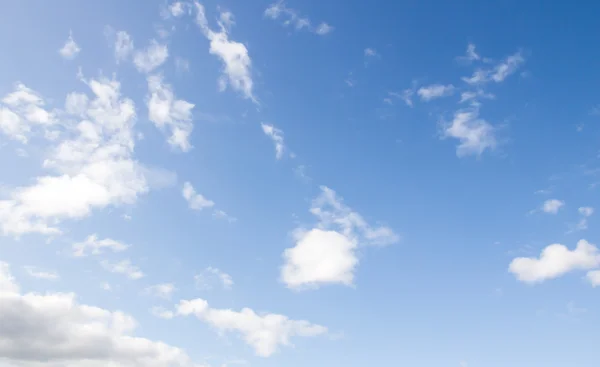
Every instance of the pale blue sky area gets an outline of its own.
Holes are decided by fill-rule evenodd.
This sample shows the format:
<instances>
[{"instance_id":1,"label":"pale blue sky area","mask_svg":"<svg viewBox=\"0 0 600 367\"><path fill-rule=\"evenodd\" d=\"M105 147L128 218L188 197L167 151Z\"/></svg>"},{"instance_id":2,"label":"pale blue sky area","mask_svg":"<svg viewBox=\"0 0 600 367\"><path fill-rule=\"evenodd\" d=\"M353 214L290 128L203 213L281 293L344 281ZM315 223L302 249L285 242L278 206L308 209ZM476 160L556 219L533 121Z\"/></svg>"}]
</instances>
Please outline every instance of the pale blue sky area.
<instances>
[{"instance_id":1,"label":"pale blue sky area","mask_svg":"<svg viewBox=\"0 0 600 367\"><path fill-rule=\"evenodd\" d=\"M3 2L0 11L0 174L0 364L12 367L71 367L312 366L597 367L600 267L596 210L600 205L600 111L598 54L600 5L593 3L499 1L262 1L25 1Z\"/></svg>"}]
</instances>

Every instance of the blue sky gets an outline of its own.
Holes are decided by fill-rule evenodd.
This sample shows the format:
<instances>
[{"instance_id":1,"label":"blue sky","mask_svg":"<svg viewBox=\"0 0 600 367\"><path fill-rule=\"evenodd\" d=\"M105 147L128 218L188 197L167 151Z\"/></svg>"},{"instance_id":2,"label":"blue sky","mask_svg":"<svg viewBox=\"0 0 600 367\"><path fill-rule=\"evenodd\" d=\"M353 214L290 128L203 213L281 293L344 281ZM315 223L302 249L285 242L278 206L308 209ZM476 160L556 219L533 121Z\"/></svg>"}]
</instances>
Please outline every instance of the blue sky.
<instances>
[{"instance_id":1,"label":"blue sky","mask_svg":"<svg viewBox=\"0 0 600 367\"><path fill-rule=\"evenodd\" d=\"M0 361L9 367L118 366L172 367L209 366L403 365L471 367L597 365L600 253L596 226L600 177L600 101L594 91L600 82L597 64L598 5L500 3L423 1L373 2L359 1L221 1L65 2L24 1L4 3L0 16L0 144L0 292Z\"/></svg>"}]
</instances>

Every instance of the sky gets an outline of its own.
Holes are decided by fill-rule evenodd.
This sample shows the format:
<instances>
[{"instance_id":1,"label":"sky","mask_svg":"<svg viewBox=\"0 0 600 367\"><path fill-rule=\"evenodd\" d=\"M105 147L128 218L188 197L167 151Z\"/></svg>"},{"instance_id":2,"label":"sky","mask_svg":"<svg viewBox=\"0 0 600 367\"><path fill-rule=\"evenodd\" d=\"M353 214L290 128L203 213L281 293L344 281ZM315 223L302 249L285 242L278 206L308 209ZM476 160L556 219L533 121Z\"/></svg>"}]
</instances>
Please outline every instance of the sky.
<instances>
[{"instance_id":1,"label":"sky","mask_svg":"<svg viewBox=\"0 0 600 367\"><path fill-rule=\"evenodd\" d=\"M110 367L359 366L372 365L476 367L597 366L600 277L598 214L600 182L600 114L598 54L600 4L462 1L231 1L21 1L0 4L0 208L0 365L10 367Z\"/></svg>"}]
</instances>

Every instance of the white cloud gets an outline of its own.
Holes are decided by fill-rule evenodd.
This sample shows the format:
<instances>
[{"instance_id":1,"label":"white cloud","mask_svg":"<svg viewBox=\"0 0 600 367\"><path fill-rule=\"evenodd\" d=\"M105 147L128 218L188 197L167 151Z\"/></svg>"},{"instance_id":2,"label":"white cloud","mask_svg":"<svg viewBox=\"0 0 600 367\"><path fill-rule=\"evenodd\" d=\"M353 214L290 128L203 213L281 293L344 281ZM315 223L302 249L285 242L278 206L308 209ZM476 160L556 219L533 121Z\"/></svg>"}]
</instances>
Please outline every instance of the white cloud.
<instances>
[{"instance_id":1,"label":"white cloud","mask_svg":"<svg viewBox=\"0 0 600 367\"><path fill-rule=\"evenodd\" d=\"M72 60L73 59L78 55L81 50L81 49L77 44L73 38L72 33L70 33L68 38L62 48L58 51L60 55L64 58L68 60Z\"/></svg>"},{"instance_id":2,"label":"white cloud","mask_svg":"<svg viewBox=\"0 0 600 367\"><path fill-rule=\"evenodd\" d=\"M178 1L173 3L169 6L169 10L172 16L175 17L179 17L185 14L186 10L188 10L188 4L180 1Z\"/></svg>"},{"instance_id":3,"label":"white cloud","mask_svg":"<svg viewBox=\"0 0 600 367\"><path fill-rule=\"evenodd\" d=\"M457 156L461 157L469 155L481 155L487 149L494 149L497 144L495 136L495 128L489 123L479 117L479 111L478 107L474 106L473 107L459 110L455 112L453 119L450 123L443 123L443 137L449 137L457 139L461 142L456 149Z\"/></svg>"},{"instance_id":4,"label":"white cloud","mask_svg":"<svg viewBox=\"0 0 600 367\"><path fill-rule=\"evenodd\" d=\"M476 99L478 98L489 99L495 99L495 96L480 89L479 89L475 91L466 91L461 93L461 98L459 102L459 103L470 102L473 104L477 104L478 103Z\"/></svg>"},{"instance_id":5,"label":"white cloud","mask_svg":"<svg viewBox=\"0 0 600 367\"><path fill-rule=\"evenodd\" d=\"M222 210L218 210L218 209L213 211L213 217L219 219L223 219L231 223L238 221L236 220L238 219L230 215L226 212Z\"/></svg>"},{"instance_id":6,"label":"white cloud","mask_svg":"<svg viewBox=\"0 0 600 367\"><path fill-rule=\"evenodd\" d=\"M118 274L122 274L126 276L131 279L135 280L143 278L145 275L138 267L133 265L129 260L124 260L114 263L110 262L106 260L104 260L100 263L104 269L110 272Z\"/></svg>"},{"instance_id":7,"label":"white cloud","mask_svg":"<svg viewBox=\"0 0 600 367\"><path fill-rule=\"evenodd\" d=\"M309 323L303 320L291 320L286 316L278 314L258 314L251 309L245 308L240 311L236 311L229 309L212 309L204 299L195 299L193 300L182 300L176 307L178 315L183 316L195 315L200 320L210 325L220 332L236 332L246 343L252 347L257 355L263 357L268 357L275 353L281 346L290 346L292 337L313 337L327 333L327 327Z\"/></svg>"},{"instance_id":8,"label":"white cloud","mask_svg":"<svg viewBox=\"0 0 600 367\"><path fill-rule=\"evenodd\" d=\"M66 112L72 115L79 116L84 115L87 110L89 101L89 100L86 94L73 92L68 94L65 101L65 108Z\"/></svg>"},{"instance_id":9,"label":"white cloud","mask_svg":"<svg viewBox=\"0 0 600 367\"><path fill-rule=\"evenodd\" d=\"M347 207L334 191L322 185L320 195L313 201L310 212L317 217L319 221L316 227L310 230L299 228L294 233L295 246L287 249L283 252L284 264L281 269L281 279L288 288L301 289L316 288L321 285L337 283L349 286L353 284L355 270L358 263L356 252L359 245L387 245L399 241L399 237L391 228L383 226L372 227L364 220L360 214Z\"/></svg>"},{"instance_id":10,"label":"white cloud","mask_svg":"<svg viewBox=\"0 0 600 367\"><path fill-rule=\"evenodd\" d=\"M501 82L505 80L509 76L515 72L525 61L525 60L519 51L517 53L508 57L502 62L497 65L496 66L491 74L491 79L496 82Z\"/></svg>"},{"instance_id":11,"label":"white cloud","mask_svg":"<svg viewBox=\"0 0 600 367\"><path fill-rule=\"evenodd\" d=\"M566 246L559 244L552 244L542 250L539 258L534 257L530 258L522 257L514 259L509 266L509 271L515 275L520 281L532 284L559 277L572 271L579 270L589 270L600 266L600 253L597 247L584 240L580 240L574 250L569 250Z\"/></svg>"},{"instance_id":12,"label":"white cloud","mask_svg":"<svg viewBox=\"0 0 600 367\"><path fill-rule=\"evenodd\" d=\"M588 280L593 287L597 287L600 286L600 270L596 270L594 271L589 271L586 275L587 280Z\"/></svg>"},{"instance_id":13,"label":"white cloud","mask_svg":"<svg viewBox=\"0 0 600 367\"><path fill-rule=\"evenodd\" d=\"M146 288L144 291L144 294L164 299L170 299L172 294L177 290L173 283L160 283Z\"/></svg>"},{"instance_id":14,"label":"white cloud","mask_svg":"<svg viewBox=\"0 0 600 367\"><path fill-rule=\"evenodd\" d=\"M477 69L471 77L465 77L461 79L467 83L473 85L480 85L492 81L498 83L502 82L509 76L515 73L518 69L525 61L525 59L520 52L514 54L509 56L505 59L489 69Z\"/></svg>"},{"instance_id":15,"label":"white cloud","mask_svg":"<svg viewBox=\"0 0 600 367\"><path fill-rule=\"evenodd\" d=\"M371 48L366 48L364 51L365 58L366 57L375 57L379 56L379 55L375 49Z\"/></svg>"},{"instance_id":16,"label":"white cloud","mask_svg":"<svg viewBox=\"0 0 600 367\"><path fill-rule=\"evenodd\" d=\"M131 246L109 238L100 240L96 234L92 234L85 239L85 241L73 244L72 248L74 256L78 257L82 257L90 255L98 255L103 253L105 249L114 252L121 252L126 250Z\"/></svg>"},{"instance_id":17,"label":"white cloud","mask_svg":"<svg viewBox=\"0 0 600 367\"><path fill-rule=\"evenodd\" d=\"M203 33L210 42L210 53L220 58L224 65L223 74L219 82L222 87L229 86L242 94L245 98L250 99L256 103L256 99L253 94L253 81L251 75L251 71L252 63L245 45L235 41L229 40L228 25L221 21L219 22L220 32L213 31L208 25L203 5L195 1L197 12L196 21Z\"/></svg>"},{"instance_id":18,"label":"white cloud","mask_svg":"<svg viewBox=\"0 0 600 367\"><path fill-rule=\"evenodd\" d=\"M134 50L134 43L131 37L127 32L123 31L118 31L116 34L116 38L114 48L114 52L117 63L120 61L127 60Z\"/></svg>"},{"instance_id":19,"label":"white cloud","mask_svg":"<svg viewBox=\"0 0 600 367\"><path fill-rule=\"evenodd\" d=\"M0 326L0 364L9 366L30 367L48 366L75 367L98 367L109 366L132 367L192 367L196 366L184 351L159 341L154 341L132 335L138 323L131 316L120 312L112 312L101 308L77 303L74 293L48 293L44 295L35 293L21 293L18 285L10 273L10 267L6 264L0 262Z\"/></svg>"},{"instance_id":20,"label":"white cloud","mask_svg":"<svg viewBox=\"0 0 600 367\"><path fill-rule=\"evenodd\" d=\"M157 307L153 307L150 309L150 313L156 317L168 320L168 319L172 319L175 315L172 311L165 309L164 307L156 306Z\"/></svg>"},{"instance_id":21,"label":"white cloud","mask_svg":"<svg viewBox=\"0 0 600 367\"><path fill-rule=\"evenodd\" d=\"M231 276L217 268L211 267L210 266L205 269L199 274L195 275L194 278L197 288L204 290L208 290L212 289L214 283L219 283L223 288L227 290L231 289L234 284L234 282Z\"/></svg>"},{"instance_id":22,"label":"white cloud","mask_svg":"<svg viewBox=\"0 0 600 367\"><path fill-rule=\"evenodd\" d=\"M300 16L298 12L292 8L288 8L283 0L280 0L270 5L264 12L264 16L273 20L282 20L282 24L285 26L292 26L294 29L299 30L305 29L318 35L324 35L330 33L334 28L325 22L320 23L317 27L313 26L311 21L306 17Z\"/></svg>"},{"instance_id":23,"label":"white cloud","mask_svg":"<svg viewBox=\"0 0 600 367\"><path fill-rule=\"evenodd\" d=\"M161 65L165 62L169 55L167 46L163 44L159 44L156 40L152 40L149 46L144 50L136 50L133 56L133 61L136 67L140 72L144 73L148 73L152 71Z\"/></svg>"},{"instance_id":24,"label":"white cloud","mask_svg":"<svg viewBox=\"0 0 600 367\"><path fill-rule=\"evenodd\" d=\"M481 60L481 56L476 52L476 47L474 44L470 43L467 46L466 52L464 56L458 57L458 60L468 62L478 61Z\"/></svg>"},{"instance_id":25,"label":"white cloud","mask_svg":"<svg viewBox=\"0 0 600 367\"><path fill-rule=\"evenodd\" d=\"M16 83L13 92L9 93L1 100L0 109L0 132L9 138L20 142L26 144L30 136L34 129L39 128L46 129L56 123L56 117L54 112L48 111L44 108L45 102L40 94L21 83Z\"/></svg>"},{"instance_id":26,"label":"white cloud","mask_svg":"<svg viewBox=\"0 0 600 367\"><path fill-rule=\"evenodd\" d=\"M104 283L100 283L102 284L100 285L103 290L107 291L111 291L112 289L111 285L107 282L102 282Z\"/></svg>"},{"instance_id":27,"label":"white cloud","mask_svg":"<svg viewBox=\"0 0 600 367\"><path fill-rule=\"evenodd\" d=\"M557 214L560 209L565 205L565 202L560 200L554 199L550 199L545 201L542 205L541 210L546 213L551 214Z\"/></svg>"},{"instance_id":28,"label":"white cloud","mask_svg":"<svg viewBox=\"0 0 600 367\"><path fill-rule=\"evenodd\" d=\"M305 288L316 287L320 284L328 284L337 283L352 286L354 279L354 271L359 262L355 252L357 247L356 241L336 231L329 231L316 228L306 232L298 231L294 237L296 244L293 248L286 249L283 255L285 263L282 269L281 278L289 288Z\"/></svg>"},{"instance_id":29,"label":"white cloud","mask_svg":"<svg viewBox=\"0 0 600 367\"><path fill-rule=\"evenodd\" d=\"M58 280L60 277L57 272L53 271L51 271L43 270L33 266L25 266L24 269L27 273L30 276L37 279L49 280L54 281L54 280Z\"/></svg>"},{"instance_id":30,"label":"white cloud","mask_svg":"<svg viewBox=\"0 0 600 367\"><path fill-rule=\"evenodd\" d=\"M276 128L272 125L263 123L261 123L261 127L265 135L267 135L272 140L275 147L276 159L281 159L285 150L285 147L283 133L280 129Z\"/></svg>"},{"instance_id":31,"label":"white cloud","mask_svg":"<svg viewBox=\"0 0 600 367\"><path fill-rule=\"evenodd\" d=\"M436 84L432 85L419 88L417 93L423 101L429 101L438 98L449 96L454 93L455 88L452 84L447 85Z\"/></svg>"},{"instance_id":32,"label":"white cloud","mask_svg":"<svg viewBox=\"0 0 600 367\"><path fill-rule=\"evenodd\" d=\"M578 210L579 214L583 217L575 224L570 226L568 233L585 230L588 228L588 219L594 212L594 208L590 207L582 207L578 208Z\"/></svg>"},{"instance_id":33,"label":"white cloud","mask_svg":"<svg viewBox=\"0 0 600 367\"><path fill-rule=\"evenodd\" d=\"M134 138L135 107L132 100L120 96L120 83L114 80L100 79L85 81L94 93L94 98L90 100L82 120L78 121L64 120L60 125L65 129L61 133L57 145L50 150L50 154L44 162L44 168L51 170L55 174L37 177L33 185L15 188L6 200L0 200L0 228L5 235L18 235L31 232L47 234L59 233L57 226L63 219L78 219L89 215L95 209L134 203L139 195L145 193L150 189L145 176L153 171L142 166L133 158Z\"/></svg>"},{"instance_id":34,"label":"white cloud","mask_svg":"<svg viewBox=\"0 0 600 367\"><path fill-rule=\"evenodd\" d=\"M162 77L158 75L148 76L148 89L149 93L147 100L149 118L162 132L166 129L170 129L170 136L168 141L171 146L176 147L184 151L189 151L192 147L189 139L193 129L192 118L192 111L194 104L176 98L170 85L163 83Z\"/></svg>"},{"instance_id":35,"label":"white cloud","mask_svg":"<svg viewBox=\"0 0 600 367\"><path fill-rule=\"evenodd\" d=\"M190 208L196 210L201 210L205 208L214 207L214 202L205 198L204 196L196 192L194 188L190 182L185 182L183 186L182 194L186 201L187 201Z\"/></svg>"},{"instance_id":36,"label":"white cloud","mask_svg":"<svg viewBox=\"0 0 600 367\"><path fill-rule=\"evenodd\" d=\"M412 98L414 94L414 90L410 89L406 89L401 92L402 93L394 92L388 92L388 96L391 97L402 100L407 106L412 108L414 105ZM393 104L391 98L386 98L388 104Z\"/></svg>"},{"instance_id":37,"label":"white cloud","mask_svg":"<svg viewBox=\"0 0 600 367\"><path fill-rule=\"evenodd\" d=\"M334 27L324 22L323 22L315 29L315 33L319 35L325 35L333 31L334 29Z\"/></svg>"}]
</instances>

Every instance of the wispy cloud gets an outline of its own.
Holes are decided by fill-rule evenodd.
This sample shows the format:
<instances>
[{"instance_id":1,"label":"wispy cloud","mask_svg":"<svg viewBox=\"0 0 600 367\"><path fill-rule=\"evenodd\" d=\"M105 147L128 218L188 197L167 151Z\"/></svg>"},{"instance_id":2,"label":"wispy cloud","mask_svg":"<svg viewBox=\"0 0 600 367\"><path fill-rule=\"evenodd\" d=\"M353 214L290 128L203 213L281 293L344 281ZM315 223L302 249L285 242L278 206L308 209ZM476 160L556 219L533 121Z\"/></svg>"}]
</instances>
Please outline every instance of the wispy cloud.
<instances>
[{"instance_id":1,"label":"wispy cloud","mask_svg":"<svg viewBox=\"0 0 600 367\"><path fill-rule=\"evenodd\" d=\"M228 274L221 270L217 268L209 266L200 273L194 276L194 278L197 288L203 290L209 290L214 287L215 283L219 284L222 288L227 290L231 289L234 284L233 278Z\"/></svg>"},{"instance_id":2,"label":"wispy cloud","mask_svg":"<svg viewBox=\"0 0 600 367\"><path fill-rule=\"evenodd\" d=\"M182 192L183 198L187 201L190 208L194 210L201 210L205 208L209 208L214 206L214 202L206 198L202 195L196 192L195 188L193 186L190 182L185 182L183 186Z\"/></svg>"},{"instance_id":3,"label":"wispy cloud","mask_svg":"<svg viewBox=\"0 0 600 367\"><path fill-rule=\"evenodd\" d=\"M322 22L315 27L309 19L300 15L299 12L286 6L285 2L281 0L270 5L264 12L265 17L275 20L282 20L282 24L285 26L291 26L297 30L301 30L305 29L319 35L325 35L331 32L334 28L326 22Z\"/></svg>"},{"instance_id":4,"label":"wispy cloud","mask_svg":"<svg viewBox=\"0 0 600 367\"><path fill-rule=\"evenodd\" d=\"M266 135L272 140L275 147L276 159L281 159L285 150L285 147L283 133L280 129L277 128L272 125L264 123L261 123L261 127L265 135Z\"/></svg>"},{"instance_id":5,"label":"wispy cloud","mask_svg":"<svg viewBox=\"0 0 600 367\"><path fill-rule=\"evenodd\" d=\"M443 97L450 96L454 93L455 87L451 84L446 85L438 84L432 84L434 85L424 86L418 89L417 93L421 99L421 100L426 101L431 101L431 100Z\"/></svg>"},{"instance_id":6,"label":"wispy cloud","mask_svg":"<svg viewBox=\"0 0 600 367\"><path fill-rule=\"evenodd\" d=\"M223 74L219 81L220 89L223 90L229 86L236 91L241 93L244 97L257 103L258 102L253 93L253 82L251 73L252 65L248 50L244 44L229 39L229 32L233 17L230 12L225 18L222 11L219 23L219 31L215 31L210 28L206 18L204 6L197 2L195 2L197 14L196 18L196 22L205 36L210 42L210 47L209 52L219 58L224 63Z\"/></svg>"},{"instance_id":7,"label":"wispy cloud","mask_svg":"<svg viewBox=\"0 0 600 367\"><path fill-rule=\"evenodd\" d=\"M90 255L97 255L102 254L105 250L109 250L113 252L121 252L126 250L131 246L109 238L99 239L97 235L95 234L89 236L82 242L75 243L72 247L73 255L77 257L82 257Z\"/></svg>"},{"instance_id":8,"label":"wispy cloud","mask_svg":"<svg viewBox=\"0 0 600 367\"><path fill-rule=\"evenodd\" d=\"M113 273L120 274L124 275L131 279L136 280L143 278L145 275L139 268L131 263L130 260L124 260L114 263L107 260L103 260L100 264L106 270Z\"/></svg>"},{"instance_id":9,"label":"wispy cloud","mask_svg":"<svg viewBox=\"0 0 600 367\"><path fill-rule=\"evenodd\" d=\"M164 299L169 300L172 294L177 290L173 283L162 283L154 285L148 287L144 289L144 294Z\"/></svg>"},{"instance_id":10,"label":"wispy cloud","mask_svg":"<svg viewBox=\"0 0 600 367\"><path fill-rule=\"evenodd\" d=\"M39 268L32 266L25 266L24 269L27 273L30 276L37 279L48 280L55 281L53 280L58 280L60 277L56 271L43 270Z\"/></svg>"}]
</instances>

